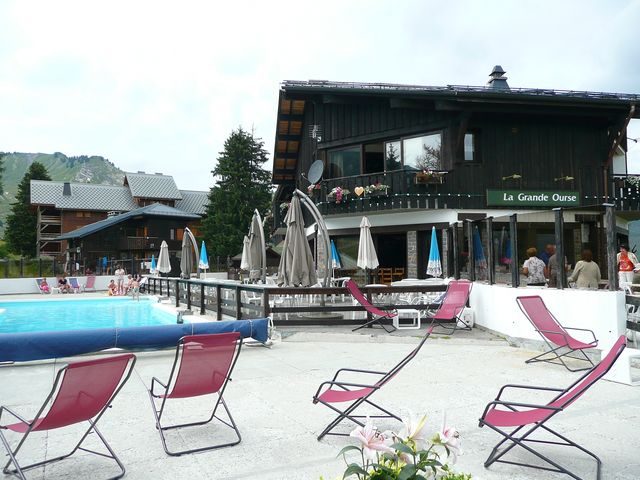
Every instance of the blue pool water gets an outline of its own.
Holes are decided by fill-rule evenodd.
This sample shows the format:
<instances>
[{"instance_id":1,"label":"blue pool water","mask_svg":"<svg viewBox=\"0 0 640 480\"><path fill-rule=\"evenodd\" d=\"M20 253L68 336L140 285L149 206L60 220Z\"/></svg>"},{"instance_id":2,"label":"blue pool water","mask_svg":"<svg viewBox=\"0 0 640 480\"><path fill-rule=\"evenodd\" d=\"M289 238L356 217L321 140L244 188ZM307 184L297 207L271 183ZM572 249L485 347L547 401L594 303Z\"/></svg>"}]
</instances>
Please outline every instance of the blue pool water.
<instances>
[{"instance_id":1,"label":"blue pool water","mask_svg":"<svg viewBox=\"0 0 640 480\"><path fill-rule=\"evenodd\" d=\"M126 298L107 298L103 299L51 300L0 302L0 333L72 330L91 328L128 327L176 324L176 316L159 308L157 303L143 299L136 301Z\"/></svg>"}]
</instances>

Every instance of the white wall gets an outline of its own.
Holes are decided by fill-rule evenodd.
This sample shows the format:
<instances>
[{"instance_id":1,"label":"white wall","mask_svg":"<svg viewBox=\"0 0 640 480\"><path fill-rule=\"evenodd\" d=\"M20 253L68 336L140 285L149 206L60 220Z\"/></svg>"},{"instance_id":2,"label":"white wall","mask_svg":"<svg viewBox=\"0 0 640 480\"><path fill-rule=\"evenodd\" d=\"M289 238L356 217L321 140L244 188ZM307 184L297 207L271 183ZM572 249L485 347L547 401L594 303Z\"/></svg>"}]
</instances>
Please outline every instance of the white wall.
<instances>
[{"instance_id":1,"label":"white wall","mask_svg":"<svg viewBox=\"0 0 640 480\"><path fill-rule=\"evenodd\" d=\"M0 295L13 294L35 294L40 293L34 278L11 278L9 279L0 279ZM108 276L96 276L95 287L97 291L106 290L110 280L115 278L115 276L112 275ZM50 286L57 286L56 278L50 275L47 279ZM79 276L78 279L79 284L84 285L86 282L86 276Z\"/></svg>"},{"instance_id":2,"label":"white wall","mask_svg":"<svg viewBox=\"0 0 640 480\"><path fill-rule=\"evenodd\" d=\"M476 324L511 337L529 340L542 340L516 304L516 297L528 295L540 295L548 308L562 325L569 327L584 328L593 330L601 348L610 345L626 332L625 294L621 291L565 289L561 290L542 287L527 287L513 288L501 285L488 285L475 282L470 297L470 305L474 311ZM576 338L585 339L576 334Z\"/></svg>"}]
</instances>

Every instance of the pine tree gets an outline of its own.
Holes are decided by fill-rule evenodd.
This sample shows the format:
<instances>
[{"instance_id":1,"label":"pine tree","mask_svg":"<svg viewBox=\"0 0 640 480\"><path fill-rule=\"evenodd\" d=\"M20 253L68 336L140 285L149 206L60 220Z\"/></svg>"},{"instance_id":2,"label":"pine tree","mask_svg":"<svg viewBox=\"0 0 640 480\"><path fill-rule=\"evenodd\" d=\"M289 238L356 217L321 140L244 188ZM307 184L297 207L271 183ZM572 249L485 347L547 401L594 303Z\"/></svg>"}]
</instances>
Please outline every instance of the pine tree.
<instances>
[{"instance_id":1,"label":"pine tree","mask_svg":"<svg viewBox=\"0 0 640 480\"><path fill-rule=\"evenodd\" d=\"M233 256L241 252L243 243L243 236L247 234L253 213L256 208L262 215L269 209L271 196L270 173L261 167L268 160L268 154L264 147L265 142L240 128L231 134L225 142L223 151L219 154L216 167L212 172L217 183L210 190L207 216L203 224L203 231L207 244L213 255L222 257Z\"/></svg>"},{"instance_id":2,"label":"pine tree","mask_svg":"<svg viewBox=\"0 0 640 480\"><path fill-rule=\"evenodd\" d=\"M16 202L12 204L11 212L7 218L7 225L5 233L5 239L10 252L24 256L33 257L37 255L37 212L30 206L30 180L51 180L51 179L44 165L38 162L33 162L25 174L18 187L16 198Z\"/></svg>"},{"instance_id":3,"label":"pine tree","mask_svg":"<svg viewBox=\"0 0 640 480\"><path fill-rule=\"evenodd\" d=\"M0 152L0 197L4 195L3 175L4 169L5 171L4 163L4 159L3 157L7 154L3 152Z\"/></svg>"}]
</instances>

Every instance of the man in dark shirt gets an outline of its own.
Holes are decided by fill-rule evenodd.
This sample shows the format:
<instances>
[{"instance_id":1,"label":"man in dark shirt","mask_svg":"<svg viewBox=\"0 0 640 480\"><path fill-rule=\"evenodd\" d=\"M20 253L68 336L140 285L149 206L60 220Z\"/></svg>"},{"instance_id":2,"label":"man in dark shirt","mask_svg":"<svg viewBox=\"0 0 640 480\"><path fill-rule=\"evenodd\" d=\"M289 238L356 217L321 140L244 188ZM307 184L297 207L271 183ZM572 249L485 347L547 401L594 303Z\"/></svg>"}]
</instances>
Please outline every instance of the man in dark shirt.
<instances>
[{"instance_id":1,"label":"man in dark shirt","mask_svg":"<svg viewBox=\"0 0 640 480\"><path fill-rule=\"evenodd\" d=\"M551 244L546 244L545 249L538 257L539 258L548 266L549 260L549 259L555 252L555 245Z\"/></svg>"}]
</instances>

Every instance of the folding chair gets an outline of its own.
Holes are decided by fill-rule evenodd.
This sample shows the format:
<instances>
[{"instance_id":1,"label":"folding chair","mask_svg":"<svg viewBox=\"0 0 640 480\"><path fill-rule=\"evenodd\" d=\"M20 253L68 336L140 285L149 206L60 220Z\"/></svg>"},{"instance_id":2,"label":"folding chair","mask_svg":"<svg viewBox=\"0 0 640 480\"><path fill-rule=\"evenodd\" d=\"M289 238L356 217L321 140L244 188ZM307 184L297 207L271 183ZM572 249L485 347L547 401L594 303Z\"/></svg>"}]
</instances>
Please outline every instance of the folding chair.
<instances>
[{"instance_id":1,"label":"folding chair","mask_svg":"<svg viewBox=\"0 0 640 480\"><path fill-rule=\"evenodd\" d=\"M367 312L372 315L372 319L352 330L352 331L356 331L362 328L372 326L376 324L384 329L388 334L396 330L395 326L392 325L390 330L382 321L383 319L392 321L398 314L397 310L384 310L375 306L369 302L357 285L353 280L349 279L344 283L349 292L357 303L364 307Z\"/></svg>"},{"instance_id":2,"label":"folding chair","mask_svg":"<svg viewBox=\"0 0 640 480\"><path fill-rule=\"evenodd\" d=\"M572 372L588 370L595 365L583 350L596 347L598 342L593 331L587 329L563 327L548 309L540 296L521 296L516 299L521 310L544 340L550 350L527 360L526 363L546 362L563 366ZM568 330L589 332L594 339L588 343L577 340L571 336ZM563 357L589 362L589 366L583 368L573 369L566 364ZM582 356L571 356L575 352L579 352ZM557 352L567 350L560 354Z\"/></svg>"},{"instance_id":3,"label":"folding chair","mask_svg":"<svg viewBox=\"0 0 640 480\"><path fill-rule=\"evenodd\" d=\"M479 422L480 427L486 425L504 437L493 449L484 464L485 468L497 462L517 465L567 474L571 477L580 480L579 476L534 449L530 444L540 443L542 444L574 447L595 459L597 464L597 478L600 479L601 461L596 455L547 426L546 422L559 413L565 410L610 370L626 346L626 336L621 336L600 363L565 389L519 385L506 385L501 388L495 400L487 405ZM557 392L556 396L547 404L532 404L502 400L503 392L508 389L516 389ZM545 462L546 465L534 465L514 460L502 460L503 456L517 446L521 447ZM555 437L551 440L530 437L541 430ZM514 428L509 432L500 427ZM506 444L505 448L499 448Z\"/></svg>"},{"instance_id":4,"label":"folding chair","mask_svg":"<svg viewBox=\"0 0 640 480\"><path fill-rule=\"evenodd\" d=\"M82 287L79 283L77 278L75 277L68 277L69 284L75 293L81 293L82 291Z\"/></svg>"},{"instance_id":5,"label":"folding chair","mask_svg":"<svg viewBox=\"0 0 640 480\"><path fill-rule=\"evenodd\" d=\"M333 429L346 419L360 426L365 426L358 418L393 418L401 422L399 417L388 410L373 402L370 398L374 393L382 388L414 358L432 332L432 328L430 328L417 347L413 350L388 372L343 368L338 370L330 381L326 381L320 384L313 398L313 404L321 403L339 414L322 432L316 439L320 440L326 435L348 436L348 433L333 433ZM341 372L349 372L355 376L362 374L377 376L379 380L375 382L354 382L342 380ZM384 414L381 415L353 415L357 408L365 404L369 405ZM347 407L342 410L333 404L351 402Z\"/></svg>"},{"instance_id":6,"label":"folding chair","mask_svg":"<svg viewBox=\"0 0 640 480\"><path fill-rule=\"evenodd\" d=\"M131 375L135 361L133 353L97 359L70 363L58 372L52 389L42 406L32 420L27 420L5 406L0 407L0 438L10 458L2 471L6 474L13 474L25 480L25 471L68 458L79 450L112 459L116 462L122 472L113 478L121 478L125 473L125 468L96 426L97 423ZM31 432L46 431L79 423L87 420L90 426L82 436L80 440L69 453L25 466L20 465L16 457ZM108 454L81 446L87 437L93 431L106 447ZM12 451L9 442L1 430L8 430L23 434L16 447ZM2 424L2 415L5 411L17 419L19 423L9 424ZM46 414L44 412L51 400L51 404Z\"/></svg>"},{"instance_id":7,"label":"folding chair","mask_svg":"<svg viewBox=\"0 0 640 480\"><path fill-rule=\"evenodd\" d=\"M85 292L90 290L95 292L96 291L95 284L96 277L92 275L87 277L87 280L83 290L85 291Z\"/></svg>"},{"instance_id":8,"label":"folding chair","mask_svg":"<svg viewBox=\"0 0 640 480\"><path fill-rule=\"evenodd\" d=\"M170 375L166 385L153 376L149 394L156 421L156 427L159 431L163 447L166 453L173 456L210 450L238 444L241 440L240 433L222 397L240 352L242 340L239 332L185 336L179 341ZM235 441L180 451L169 451L164 431L204 425L215 419L234 430L237 437ZM166 426L162 424L163 414L167 400L194 397L210 394L218 394L211 415L207 420ZM220 404L225 409L228 421L215 415ZM154 392L156 383L162 387L159 393ZM156 399L161 399L160 409L156 405Z\"/></svg>"},{"instance_id":9,"label":"folding chair","mask_svg":"<svg viewBox=\"0 0 640 480\"><path fill-rule=\"evenodd\" d=\"M431 318L433 327L444 329L447 334L454 334L456 330L464 330L471 331L471 325L467 324L462 318L462 314L467 304L473 284L465 280L458 280L456 281L451 281L448 286L444 296L438 308L435 312L429 312L429 318ZM442 323L453 323L452 328Z\"/></svg>"}]
</instances>

